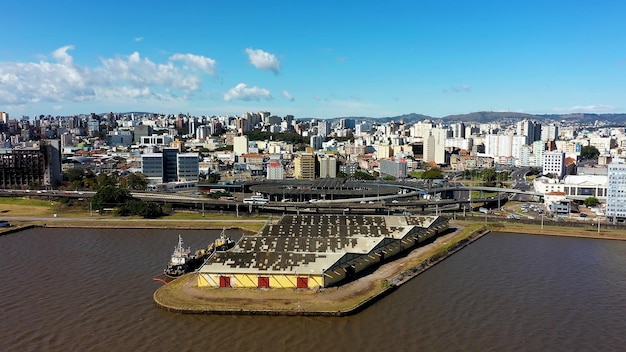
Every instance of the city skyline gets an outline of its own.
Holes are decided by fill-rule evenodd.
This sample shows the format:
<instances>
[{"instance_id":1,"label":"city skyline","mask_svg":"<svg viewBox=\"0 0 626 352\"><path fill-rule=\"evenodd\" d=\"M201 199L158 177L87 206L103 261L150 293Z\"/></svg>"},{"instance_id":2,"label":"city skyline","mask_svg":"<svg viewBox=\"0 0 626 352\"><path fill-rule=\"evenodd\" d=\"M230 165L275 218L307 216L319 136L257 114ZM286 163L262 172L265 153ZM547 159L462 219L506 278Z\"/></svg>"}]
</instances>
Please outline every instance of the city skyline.
<instances>
[{"instance_id":1,"label":"city skyline","mask_svg":"<svg viewBox=\"0 0 626 352\"><path fill-rule=\"evenodd\" d=\"M10 0L0 5L5 14L4 29L0 34L0 109L14 116L47 114L60 115L114 111L148 111L202 115L240 115L248 111L271 111L279 115L293 114L296 118L358 116L384 117L415 113L436 117L480 111L511 111L540 114L584 112L595 113L625 113L623 103L626 54L620 35L626 28L620 17L626 5L619 3L589 5L583 1L528 2L512 4L487 1L457 3L399 1L389 5L376 2L338 3L323 1L314 5L247 2L191 5L156 1L89 3L31 1L27 3Z\"/></svg>"}]
</instances>

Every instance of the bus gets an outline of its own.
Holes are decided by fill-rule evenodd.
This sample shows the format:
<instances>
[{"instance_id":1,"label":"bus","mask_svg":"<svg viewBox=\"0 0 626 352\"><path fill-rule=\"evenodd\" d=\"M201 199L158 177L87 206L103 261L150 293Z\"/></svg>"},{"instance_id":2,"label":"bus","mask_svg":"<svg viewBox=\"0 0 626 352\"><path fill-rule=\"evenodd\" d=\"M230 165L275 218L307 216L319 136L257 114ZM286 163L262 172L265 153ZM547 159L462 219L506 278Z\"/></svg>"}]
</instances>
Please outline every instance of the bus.
<instances>
[{"instance_id":1,"label":"bus","mask_svg":"<svg viewBox=\"0 0 626 352\"><path fill-rule=\"evenodd\" d=\"M260 196L256 195L249 198L244 198L243 201L244 204L257 204L261 205L269 203L269 199L263 198L263 196Z\"/></svg>"}]
</instances>

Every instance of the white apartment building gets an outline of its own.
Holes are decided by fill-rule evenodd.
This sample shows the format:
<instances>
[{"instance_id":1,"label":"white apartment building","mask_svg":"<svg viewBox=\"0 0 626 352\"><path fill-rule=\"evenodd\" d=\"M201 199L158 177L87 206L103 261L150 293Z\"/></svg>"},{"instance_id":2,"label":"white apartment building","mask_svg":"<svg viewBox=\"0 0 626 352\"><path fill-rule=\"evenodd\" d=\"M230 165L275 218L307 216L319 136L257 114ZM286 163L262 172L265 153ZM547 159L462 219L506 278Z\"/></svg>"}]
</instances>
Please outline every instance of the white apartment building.
<instances>
[{"instance_id":1,"label":"white apartment building","mask_svg":"<svg viewBox=\"0 0 626 352\"><path fill-rule=\"evenodd\" d=\"M608 165L608 181L606 205L606 215L608 220L614 223L626 221L626 164L623 158L615 161Z\"/></svg>"},{"instance_id":2,"label":"white apartment building","mask_svg":"<svg viewBox=\"0 0 626 352\"><path fill-rule=\"evenodd\" d=\"M267 164L266 177L269 180L280 180L284 179L284 169L279 160L272 160Z\"/></svg>"},{"instance_id":3,"label":"white apartment building","mask_svg":"<svg viewBox=\"0 0 626 352\"><path fill-rule=\"evenodd\" d=\"M317 156L318 161L319 165L320 178L336 178L337 174L337 158L333 155L322 154Z\"/></svg>"},{"instance_id":4,"label":"white apartment building","mask_svg":"<svg viewBox=\"0 0 626 352\"><path fill-rule=\"evenodd\" d=\"M233 151L237 156L241 155L246 154L249 152L248 147L248 137L244 135L245 136L235 136L233 139Z\"/></svg>"},{"instance_id":5,"label":"white apartment building","mask_svg":"<svg viewBox=\"0 0 626 352\"><path fill-rule=\"evenodd\" d=\"M554 174L558 179L562 179L565 174L565 153L561 151L548 151L543 154L543 175Z\"/></svg>"}]
</instances>

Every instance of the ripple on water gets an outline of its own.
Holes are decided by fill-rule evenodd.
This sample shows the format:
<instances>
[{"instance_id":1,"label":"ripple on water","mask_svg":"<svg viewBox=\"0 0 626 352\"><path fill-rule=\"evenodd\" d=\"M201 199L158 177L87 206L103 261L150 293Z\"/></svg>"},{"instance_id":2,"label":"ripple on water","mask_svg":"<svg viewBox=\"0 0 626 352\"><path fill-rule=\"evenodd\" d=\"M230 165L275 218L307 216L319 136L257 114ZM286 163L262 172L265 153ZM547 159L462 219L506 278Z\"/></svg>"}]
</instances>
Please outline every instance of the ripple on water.
<instances>
[{"instance_id":1,"label":"ripple on water","mask_svg":"<svg viewBox=\"0 0 626 352\"><path fill-rule=\"evenodd\" d=\"M411 281L358 315L342 318L219 316L190 316L171 313L156 308L151 296L159 285L150 278L161 271L172 251L179 232L192 248L205 247L220 231L116 230L35 229L0 237L0 291L3 322L0 326L0 345L10 350L212 350L218 342L220 351L329 350L443 351L612 350L626 345L624 334L626 305L623 295L626 290L626 242L502 234L490 234Z\"/></svg>"}]
</instances>

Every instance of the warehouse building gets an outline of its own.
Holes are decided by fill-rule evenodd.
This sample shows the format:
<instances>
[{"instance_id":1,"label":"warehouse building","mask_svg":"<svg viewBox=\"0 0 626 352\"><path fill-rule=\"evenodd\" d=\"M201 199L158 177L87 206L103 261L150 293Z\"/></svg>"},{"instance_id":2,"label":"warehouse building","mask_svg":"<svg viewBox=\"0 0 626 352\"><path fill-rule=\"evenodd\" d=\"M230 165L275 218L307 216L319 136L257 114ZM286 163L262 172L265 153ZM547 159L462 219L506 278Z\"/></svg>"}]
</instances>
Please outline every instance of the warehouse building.
<instances>
[{"instance_id":1,"label":"warehouse building","mask_svg":"<svg viewBox=\"0 0 626 352\"><path fill-rule=\"evenodd\" d=\"M334 286L351 279L366 269L379 264L391 257L413 248L421 242L439 234L448 228L448 220L437 216L387 216L343 215L285 215L275 225L267 225L256 235L244 236L233 249L225 252L216 252L199 270L198 287L284 288L298 288L305 289Z\"/></svg>"}]
</instances>

